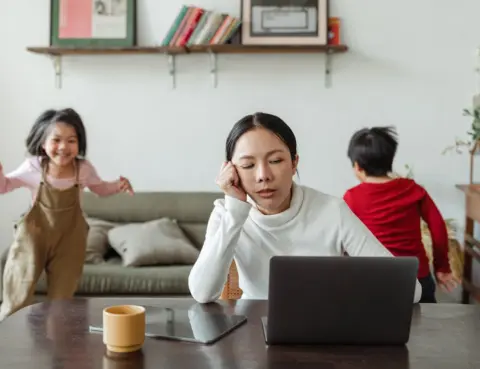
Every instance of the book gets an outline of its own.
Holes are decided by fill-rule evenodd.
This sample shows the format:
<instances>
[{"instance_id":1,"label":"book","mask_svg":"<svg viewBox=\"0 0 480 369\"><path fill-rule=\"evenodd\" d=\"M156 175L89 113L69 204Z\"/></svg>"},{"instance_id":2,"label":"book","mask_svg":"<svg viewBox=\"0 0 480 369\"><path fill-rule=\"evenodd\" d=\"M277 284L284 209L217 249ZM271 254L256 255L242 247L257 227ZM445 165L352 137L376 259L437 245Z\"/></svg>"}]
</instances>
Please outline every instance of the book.
<instances>
[{"instance_id":1,"label":"book","mask_svg":"<svg viewBox=\"0 0 480 369\"><path fill-rule=\"evenodd\" d=\"M180 47L185 46L223 44L228 43L237 32L241 24L241 20L228 14L218 12L200 7L189 5L182 5L177 14L162 42L162 46L176 46Z\"/></svg>"}]
</instances>

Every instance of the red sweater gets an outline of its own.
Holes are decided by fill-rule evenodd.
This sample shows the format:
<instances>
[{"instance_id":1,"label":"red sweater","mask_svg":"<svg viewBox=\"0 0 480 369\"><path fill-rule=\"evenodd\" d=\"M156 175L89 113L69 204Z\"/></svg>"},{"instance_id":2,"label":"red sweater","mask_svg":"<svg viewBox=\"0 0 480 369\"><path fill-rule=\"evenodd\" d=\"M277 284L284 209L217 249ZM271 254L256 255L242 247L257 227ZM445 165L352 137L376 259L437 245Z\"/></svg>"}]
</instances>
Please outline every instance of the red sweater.
<instances>
[{"instance_id":1,"label":"red sweater","mask_svg":"<svg viewBox=\"0 0 480 369\"><path fill-rule=\"evenodd\" d=\"M428 224L432 240L433 264L435 271L449 273L450 269L448 254L448 235L444 220L438 209L426 190L410 179L400 178L384 183L362 183L348 190L343 198L353 212L394 256L416 256L419 260L418 279L427 276L430 272L428 258L422 240L420 223L421 217Z\"/></svg>"}]
</instances>

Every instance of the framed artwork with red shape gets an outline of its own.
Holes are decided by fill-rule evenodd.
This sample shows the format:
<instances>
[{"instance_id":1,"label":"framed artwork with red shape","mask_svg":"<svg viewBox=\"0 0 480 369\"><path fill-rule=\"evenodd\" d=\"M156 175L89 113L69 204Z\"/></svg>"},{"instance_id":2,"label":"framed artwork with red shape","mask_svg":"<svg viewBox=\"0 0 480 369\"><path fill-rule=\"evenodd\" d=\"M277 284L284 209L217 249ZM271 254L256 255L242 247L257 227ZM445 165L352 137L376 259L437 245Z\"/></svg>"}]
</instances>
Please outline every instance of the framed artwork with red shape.
<instances>
[{"instance_id":1,"label":"framed artwork with red shape","mask_svg":"<svg viewBox=\"0 0 480 369\"><path fill-rule=\"evenodd\" d=\"M130 47L135 45L136 41L136 0L51 0L50 46L75 47Z\"/></svg>"}]
</instances>

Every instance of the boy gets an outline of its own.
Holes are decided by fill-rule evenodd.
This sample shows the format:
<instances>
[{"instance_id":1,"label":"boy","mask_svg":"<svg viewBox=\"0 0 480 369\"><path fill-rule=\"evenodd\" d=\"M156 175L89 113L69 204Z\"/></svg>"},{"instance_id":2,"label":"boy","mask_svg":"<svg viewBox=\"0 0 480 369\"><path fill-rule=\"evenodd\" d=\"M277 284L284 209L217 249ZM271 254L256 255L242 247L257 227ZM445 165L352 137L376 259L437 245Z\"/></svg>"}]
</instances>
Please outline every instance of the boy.
<instances>
[{"instance_id":1,"label":"boy","mask_svg":"<svg viewBox=\"0 0 480 369\"><path fill-rule=\"evenodd\" d=\"M429 261L422 241L420 223L421 217L426 223L430 231L432 240L433 264L436 280L439 286L447 291L451 291L458 282L451 273L448 255L448 236L444 220L435 204L427 192L412 179L391 177L392 165L398 145L395 129L391 127L375 127L362 129L354 133L350 141L347 154L353 166L355 176L361 183L347 191L344 196L345 201L353 212L394 256L416 256L419 260L418 278L423 290L420 303L436 303L435 293L436 285L430 271Z\"/></svg>"}]
</instances>

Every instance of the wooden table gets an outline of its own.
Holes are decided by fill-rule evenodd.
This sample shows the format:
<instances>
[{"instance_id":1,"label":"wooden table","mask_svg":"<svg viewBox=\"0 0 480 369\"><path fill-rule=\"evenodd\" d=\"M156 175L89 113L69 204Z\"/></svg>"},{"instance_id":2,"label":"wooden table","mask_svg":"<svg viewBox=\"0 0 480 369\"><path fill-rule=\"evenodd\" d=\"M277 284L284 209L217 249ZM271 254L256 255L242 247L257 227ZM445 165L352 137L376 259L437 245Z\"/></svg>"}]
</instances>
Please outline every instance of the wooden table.
<instances>
[{"instance_id":1,"label":"wooden table","mask_svg":"<svg viewBox=\"0 0 480 369\"><path fill-rule=\"evenodd\" d=\"M480 307L474 305L444 304L415 305L410 341L406 346L394 347L344 347L332 346L296 347L266 347L259 318L266 313L267 303L263 301L235 301L210 304L202 307L211 311L220 310L231 313L247 314L248 322L221 340L211 346L189 343L147 339L140 355L127 360L111 359L106 354L101 334L88 333L89 322L100 315L104 307L116 304L135 304L171 307L188 307L195 303L189 298L169 299L97 298L37 304L18 312L0 324L0 367L8 369L50 369L54 368L75 369L168 369L207 368L230 369L386 369L480 369Z\"/></svg>"},{"instance_id":2,"label":"wooden table","mask_svg":"<svg viewBox=\"0 0 480 369\"><path fill-rule=\"evenodd\" d=\"M472 280L472 272L474 263L480 263L480 242L474 238L474 223L480 223L480 185L456 185L457 188L464 192L465 196L465 211L464 254L464 265L462 287L462 303L467 304L471 302L471 296L480 303L480 286L475 286Z\"/></svg>"}]
</instances>

